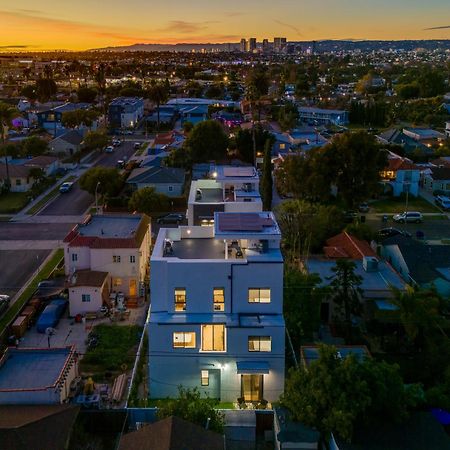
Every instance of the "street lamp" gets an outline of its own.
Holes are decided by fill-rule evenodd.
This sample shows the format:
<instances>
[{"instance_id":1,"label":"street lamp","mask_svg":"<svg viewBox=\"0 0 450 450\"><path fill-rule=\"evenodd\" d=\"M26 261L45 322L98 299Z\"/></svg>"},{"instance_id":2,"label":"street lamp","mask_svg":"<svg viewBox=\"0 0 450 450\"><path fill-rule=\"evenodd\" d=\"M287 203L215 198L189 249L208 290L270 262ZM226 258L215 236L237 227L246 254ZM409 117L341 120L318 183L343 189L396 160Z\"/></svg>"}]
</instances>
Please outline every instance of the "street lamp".
<instances>
[{"instance_id":1,"label":"street lamp","mask_svg":"<svg viewBox=\"0 0 450 450\"><path fill-rule=\"evenodd\" d=\"M98 189L101 184L99 180L96 185L95 192L95 206L96 214L98 214Z\"/></svg>"}]
</instances>

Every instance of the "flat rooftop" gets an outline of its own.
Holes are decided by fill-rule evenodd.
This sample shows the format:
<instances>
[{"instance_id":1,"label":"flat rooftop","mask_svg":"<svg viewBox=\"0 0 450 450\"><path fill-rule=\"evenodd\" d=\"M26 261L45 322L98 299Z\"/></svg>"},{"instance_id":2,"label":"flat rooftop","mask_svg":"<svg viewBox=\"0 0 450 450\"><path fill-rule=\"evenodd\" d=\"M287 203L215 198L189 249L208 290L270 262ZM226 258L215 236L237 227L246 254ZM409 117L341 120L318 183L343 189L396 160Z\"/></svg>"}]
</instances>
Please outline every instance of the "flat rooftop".
<instances>
[{"instance_id":1,"label":"flat rooftop","mask_svg":"<svg viewBox=\"0 0 450 450\"><path fill-rule=\"evenodd\" d=\"M223 241L212 238L184 238L181 240L172 243L173 253L167 256L182 259L225 259L225 249Z\"/></svg>"},{"instance_id":2,"label":"flat rooftop","mask_svg":"<svg viewBox=\"0 0 450 450\"><path fill-rule=\"evenodd\" d=\"M0 366L0 390L27 390L50 387L54 385L58 380L60 374L64 367L71 352L71 347L66 348L50 349L8 349L4 357L4 362Z\"/></svg>"},{"instance_id":3,"label":"flat rooftop","mask_svg":"<svg viewBox=\"0 0 450 450\"><path fill-rule=\"evenodd\" d=\"M219 188L201 188L202 194L201 198L194 201L197 203L219 203L223 202L223 190Z\"/></svg>"},{"instance_id":4,"label":"flat rooftop","mask_svg":"<svg viewBox=\"0 0 450 450\"><path fill-rule=\"evenodd\" d=\"M214 212L214 233L216 237L227 237L239 235L243 238L245 237L264 238L266 239L273 236L273 238L281 238L281 233L279 227L272 212L256 212L234 213Z\"/></svg>"},{"instance_id":5,"label":"flat rooftop","mask_svg":"<svg viewBox=\"0 0 450 450\"><path fill-rule=\"evenodd\" d=\"M78 231L81 236L109 238L130 238L135 234L142 217L138 215L110 216L106 215L93 215L89 222L78 227Z\"/></svg>"}]
</instances>

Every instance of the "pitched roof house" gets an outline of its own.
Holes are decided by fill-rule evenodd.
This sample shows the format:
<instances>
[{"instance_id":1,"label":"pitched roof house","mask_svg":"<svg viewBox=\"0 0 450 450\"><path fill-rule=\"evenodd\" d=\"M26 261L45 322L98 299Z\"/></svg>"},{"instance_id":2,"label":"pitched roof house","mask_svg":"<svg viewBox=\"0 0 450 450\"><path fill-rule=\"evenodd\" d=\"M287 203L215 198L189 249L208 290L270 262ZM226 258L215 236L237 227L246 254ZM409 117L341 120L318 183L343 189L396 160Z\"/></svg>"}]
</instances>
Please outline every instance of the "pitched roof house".
<instances>
[{"instance_id":1,"label":"pitched roof house","mask_svg":"<svg viewBox=\"0 0 450 450\"><path fill-rule=\"evenodd\" d=\"M182 195L185 181L185 173L184 169L163 167L141 167L133 170L128 178L127 183L133 185L137 190L146 187L154 187L156 192L158 192L173 197Z\"/></svg>"}]
</instances>

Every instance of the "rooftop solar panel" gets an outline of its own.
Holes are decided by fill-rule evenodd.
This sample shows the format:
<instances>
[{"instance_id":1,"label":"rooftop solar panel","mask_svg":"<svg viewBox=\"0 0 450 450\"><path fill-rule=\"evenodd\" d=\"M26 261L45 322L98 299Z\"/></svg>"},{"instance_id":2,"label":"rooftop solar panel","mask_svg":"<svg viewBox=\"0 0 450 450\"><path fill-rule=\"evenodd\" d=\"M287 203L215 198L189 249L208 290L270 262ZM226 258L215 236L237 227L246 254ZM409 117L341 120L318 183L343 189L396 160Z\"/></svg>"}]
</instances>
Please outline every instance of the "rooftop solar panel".
<instances>
[{"instance_id":1,"label":"rooftop solar panel","mask_svg":"<svg viewBox=\"0 0 450 450\"><path fill-rule=\"evenodd\" d=\"M254 175L254 168L252 167L224 167L223 172L225 177L253 177Z\"/></svg>"}]
</instances>

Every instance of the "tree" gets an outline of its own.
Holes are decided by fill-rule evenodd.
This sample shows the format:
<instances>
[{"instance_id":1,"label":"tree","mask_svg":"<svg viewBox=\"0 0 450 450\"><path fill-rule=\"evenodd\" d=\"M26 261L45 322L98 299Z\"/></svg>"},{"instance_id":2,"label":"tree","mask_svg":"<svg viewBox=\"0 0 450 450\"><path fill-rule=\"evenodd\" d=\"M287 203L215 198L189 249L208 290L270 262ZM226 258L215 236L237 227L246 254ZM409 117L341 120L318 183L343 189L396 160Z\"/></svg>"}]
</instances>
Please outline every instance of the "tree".
<instances>
[{"instance_id":1,"label":"tree","mask_svg":"<svg viewBox=\"0 0 450 450\"><path fill-rule=\"evenodd\" d=\"M319 360L307 361L307 367L291 369L286 380L285 391L281 401L283 405L289 409L294 419L318 429L326 435L333 433L350 442L355 426L371 424L379 419L400 422L408 417L409 409L418 403L417 386L405 387L397 366L367 358L359 362L354 354L341 358L335 347L322 345L319 349Z\"/></svg>"},{"instance_id":2,"label":"tree","mask_svg":"<svg viewBox=\"0 0 450 450\"><path fill-rule=\"evenodd\" d=\"M213 84L207 88L205 93L205 97L209 99L219 99L223 98L224 92L224 90L223 85L219 84L215 83L217 84Z\"/></svg>"},{"instance_id":3,"label":"tree","mask_svg":"<svg viewBox=\"0 0 450 450\"><path fill-rule=\"evenodd\" d=\"M254 126L253 130L244 130L239 128L235 134L235 139L236 147L239 157L242 161L254 164L255 157L254 156L254 149L257 153L263 150L268 139L271 139L271 146L274 141L273 135L258 124ZM255 141L255 147L253 141L253 134Z\"/></svg>"},{"instance_id":4,"label":"tree","mask_svg":"<svg viewBox=\"0 0 450 450\"><path fill-rule=\"evenodd\" d=\"M37 136L30 136L23 141L22 150L23 154L27 156L31 155L32 156L38 156L43 154L47 152L48 148L47 142Z\"/></svg>"},{"instance_id":5,"label":"tree","mask_svg":"<svg viewBox=\"0 0 450 450\"><path fill-rule=\"evenodd\" d=\"M21 95L25 96L29 102L34 102L37 98L36 86L30 85L26 85L28 86L24 86L21 91Z\"/></svg>"},{"instance_id":6,"label":"tree","mask_svg":"<svg viewBox=\"0 0 450 450\"><path fill-rule=\"evenodd\" d=\"M123 186L123 181L118 170L114 168L110 168L100 166L96 167L93 167L89 169L80 177L79 182L80 187L94 196L96 189L102 194L109 197L114 197L119 193ZM99 187L97 188L98 183Z\"/></svg>"},{"instance_id":7,"label":"tree","mask_svg":"<svg viewBox=\"0 0 450 450\"><path fill-rule=\"evenodd\" d=\"M87 127L91 127L95 120L98 118L99 114L97 111L91 110L81 109L65 112L62 114L62 118L61 122L64 127L71 128L76 128L84 124Z\"/></svg>"},{"instance_id":8,"label":"tree","mask_svg":"<svg viewBox=\"0 0 450 450\"><path fill-rule=\"evenodd\" d=\"M168 210L169 206L169 198L165 195L161 193L156 192L154 187L147 187L134 191L128 203L129 210L133 212L135 211L149 215L153 212L163 212Z\"/></svg>"},{"instance_id":9,"label":"tree","mask_svg":"<svg viewBox=\"0 0 450 450\"><path fill-rule=\"evenodd\" d=\"M52 98L56 95L57 91L57 87L55 81L50 78L41 78L36 81L36 91L37 97L40 102L45 102Z\"/></svg>"},{"instance_id":10,"label":"tree","mask_svg":"<svg viewBox=\"0 0 450 450\"><path fill-rule=\"evenodd\" d=\"M193 129L194 125L193 123L189 121L185 121L183 124L183 130L187 135Z\"/></svg>"},{"instance_id":11,"label":"tree","mask_svg":"<svg viewBox=\"0 0 450 450\"><path fill-rule=\"evenodd\" d=\"M299 116L298 108L294 103L289 102L284 105L280 107L277 115L278 122L283 130L288 130L294 128L298 122Z\"/></svg>"},{"instance_id":12,"label":"tree","mask_svg":"<svg viewBox=\"0 0 450 450\"><path fill-rule=\"evenodd\" d=\"M207 396L202 398L200 391L196 388L190 389L179 386L179 397L175 399L167 399L158 406L158 416L160 419L172 416L175 416L191 422L203 427L209 422L209 429L219 433L223 433L224 427L224 415L216 409L218 401Z\"/></svg>"},{"instance_id":13,"label":"tree","mask_svg":"<svg viewBox=\"0 0 450 450\"><path fill-rule=\"evenodd\" d=\"M194 127L185 141L185 147L191 152L192 162L205 162L211 160L222 160L226 158L227 154L228 138L221 125L221 124L213 120L210 120L201 122L194 126Z\"/></svg>"},{"instance_id":14,"label":"tree","mask_svg":"<svg viewBox=\"0 0 450 450\"><path fill-rule=\"evenodd\" d=\"M77 91L77 97L79 102L87 103L91 103L95 102L97 95L97 90L90 88L86 86L81 86Z\"/></svg>"},{"instance_id":15,"label":"tree","mask_svg":"<svg viewBox=\"0 0 450 450\"><path fill-rule=\"evenodd\" d=\"M83 142L84 144L84 148L91 150L97 149L101 150L102 149L109 143L109 139L107 135L105 133L96 131L91 131L93 132L88 132L85 137Z\"/></svg>"},{"instance_id":16,"label":"tree","mask_svg":"<svg viewBox=\"0 0 450 450\"><path fill-rule=\"evenodd\" d=\"M160 124L160 105L166 102L169 96L169 92L167 89L166 85L159 83L155 83L149 88L148 92L148 96L150 100L156 104L157 110L157 130L159 130Z\"/></svg>"},{"instance_id":17,"label":"tree","mask_svg":"<svg viewBox=\"0 0 450 450\"><path fill-rule=\"evenodd\" d=\"M8 128L11 124L15 114L15 110L9 105L0 101L0 129L2 141L3 150L5 151L4 155L5 159L6 179L2 189L9 191L11 185L10 181L8 160L5 145L8 135Z\"/></svg>"},{"instance_id":18,"label":"tree","mask_svg":"<svg viewBox=\"0 0 450 450\"><path fill-rule=\"evenodd\" d=\"M371 394L367 383L362 377L359 370L359 364L354 354L343 359L338 357L336 348L322 345L319 350L319 360L310 363L308 368L291 369L286 380L285 389L281 402L291 412L293 419L314 427L325 434L336 433L344 439L351 441L355 421L363 414L370 404L371 400Z\"/></svg>"},{"instance_id":19,"label":"tree","mask_svg":"<svg viewBox=\"0 0 450 450\"><path fill-rule=\"evenodd\" d=\"M39 167L31 167L29 171L29 176L35 180L39 183L41 181L45 179L45 173L43 169Z\"/></svg>"},{"instance_id":20,"label":"tree","mask_svg":"<svg viewBox=\"0 0 450 450\"><path fill-rule=\"evenodd\" d=\"M330 297L335 304L337 304L344 313L345 321L347 329L347 336L350 337L352 324L351 319L352 314L356 315L360 313L361 306L360 299L361 291L360 286L363 278L355 274L356 265L353 261L346 259L338 259L335 266L332 269L334 274L334 278L330 285L331 288Z\"/></svg>"},{"instance_id":21,"label":"tree","mask_svg":"<svg viewBox=\"0 0 450 450\"><path fill-rule=\"evenodd\" d=\"M270 211L272 206L273 183L272 174L272 165L271 156L272 144L270 139L268 139L265 145L263 167L262 177L260 187L260 191L262 199L264 211Z\"/></svg>"}]
</instances>

